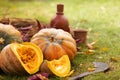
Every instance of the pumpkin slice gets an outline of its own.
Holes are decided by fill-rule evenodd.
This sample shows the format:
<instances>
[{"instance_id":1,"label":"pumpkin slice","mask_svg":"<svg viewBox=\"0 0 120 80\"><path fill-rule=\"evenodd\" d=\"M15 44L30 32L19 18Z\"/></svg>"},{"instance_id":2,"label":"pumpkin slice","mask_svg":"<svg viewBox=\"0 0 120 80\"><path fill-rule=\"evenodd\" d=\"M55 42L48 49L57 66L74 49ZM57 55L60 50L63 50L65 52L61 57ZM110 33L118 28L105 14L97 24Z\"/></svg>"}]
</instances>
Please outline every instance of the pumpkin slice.
<instances>
[{"instance_id":1,"label":"pumpkin slice","mask_svg":"<svg viewBox=\"0 0 120 80\"><path fill-rule=\"evenodd\" d=\"M43 56L41 51L38 46L37 46L34 44L32 43L26 42L22 44L14 43L13 43L10 45L13 52L16 56L20 62L21 64L24 68L29 74L33 74L38 71L40 66L43 61Z\"/></svg>"},{"instance_id":2,"label":"pumpkin slice","mask_svg":"<svg viewBox=\"0 0 120 80\"><path fill-rule=\"evenodd\" d=\"M68 55L64 55L59 59L57 60L55 59L51 61L47 61L48 68L54 73L52 74L56 74L54 75L61 77L65 77L71 75L73 73L73 69L70 73L71 66L70 61Z\"/></svg>"}]
</instances>

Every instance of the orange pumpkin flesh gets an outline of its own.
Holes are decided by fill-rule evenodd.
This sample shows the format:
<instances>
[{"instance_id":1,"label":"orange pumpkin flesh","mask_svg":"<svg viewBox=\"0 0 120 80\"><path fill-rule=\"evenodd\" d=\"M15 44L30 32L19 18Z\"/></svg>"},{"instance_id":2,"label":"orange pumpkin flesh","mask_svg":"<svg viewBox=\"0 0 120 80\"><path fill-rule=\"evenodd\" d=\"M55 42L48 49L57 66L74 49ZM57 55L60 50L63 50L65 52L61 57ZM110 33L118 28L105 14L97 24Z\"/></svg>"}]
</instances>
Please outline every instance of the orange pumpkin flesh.
<instances>
[{"instance_id":1,"label":"orange pumpkin flesh","mask_svg":"<svg viewBox=\"0 0 120 80\"><path fill-rule=\"evenodd\" d=\"M36 44L28 43L19 44L17 43L13 43L9 45L3 49L1 53L0 60L2 60L1 62L2 66L1 64L1 69L5 72L9 74L24 74L24 72L26 72L30 74L32 74L36 73L39 69L40 66L43 61L43 56L41 51L38 46L34 45ZM9 58L8 60L10 61L7 61L6 59ZM6 51L9 50L9 52ZM15 59L16 61L16 62L14 61ZM11 57L8 57L9 56Z\"/></svg>"},{"instance_id":2,"label":"orange pumpkin flesh","mask_svg":"<svg viewBox=\"0 0 120 80\"><path fill-rule=\"evenodd\" d=\"M72 71L74 70L70 71L71 69L71 64L68 56L66 55L65 55L60 58L61 59L55 60L55 59L51 61L47 61L48 66L51 71L56 75L60 77L65 77L70 75L74 72Z\"/></svg>"},{"instance_id":3,"label":"orange pumpkin flesh","mask_svg":"<svg viewBox=\"0 0 120 80\"><path fill-rule=\"evenodd\" d=\"M51 29L43 29L37 33L32 37L31 42L34 43L39 46L42 51L44 55L45 59L49 60L58 59L64 55L67 54L69 56L70 60L73 60L76 54L76 45L75 41L69 33L64 31L60 29L49 28Z\"/></svg>"}]
</instances>

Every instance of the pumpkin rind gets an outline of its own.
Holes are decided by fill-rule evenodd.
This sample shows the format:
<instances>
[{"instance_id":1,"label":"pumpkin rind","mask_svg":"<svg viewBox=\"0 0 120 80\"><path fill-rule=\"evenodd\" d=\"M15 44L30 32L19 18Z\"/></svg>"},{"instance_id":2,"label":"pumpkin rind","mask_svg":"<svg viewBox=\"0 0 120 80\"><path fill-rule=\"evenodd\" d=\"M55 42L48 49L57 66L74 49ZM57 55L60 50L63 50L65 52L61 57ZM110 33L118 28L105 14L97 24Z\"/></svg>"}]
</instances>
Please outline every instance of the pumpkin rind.
<instances>
[{"instance_id":1,"label":"pumpkin rind","mask_svg":"<svg viewBox=\"0 0 120 80\"><path fill-rule=\"evenodd\" d=\"M67 54L69 56L70 60L73 60L76 54L76 43L72 36L69 33L64 31L60 29L48 28L50 29L46 28L48 29L43 29L41 30L37 33L31 38L31 42L34 43L39 46L42 51L44 55L45 59L49 60L58 59L64 55Z\"/></svg>"},{"instance_id":2,"label":"pumpkin rind","mask_svg":"<svg viewBox=\"0 0 120 80\"><path fill-rule=\"evenodd\" d=\"M55 59L51 61L47 61L48 68L56 75L60 77L65 77L70 75L71 74L70 69L71 71L71 65L68 55L63 55L60 59L56 60Z\"/></svg>"},{"instance_id":3,"label":"pumpkin rind","mask_svg":"<svg viewBox=\"0 0 120 80\"><path fill-rule=\"evenodd\" d=\"M12 75L16 74L21 75L21 73L26 74L27 73L21 65L19 61L16 57L14 53L13 55L12 49L11 51L10 45L8 45L4 48L3 49L1 52L0 57L0 68L7 74L14 74Z\"/></svg>"},{"instance_id":4,"label":"pumpkin rind","mask_svg":"<svg viewBox=\"0 0 120 80\"><path fill-rule=\"evenodd\" d=\"M22 37L19 31L12 26L13 25L8 25L0 24L0 51L7 45L14 42L18 42L21 43L22 41Z\"/></svg>"},{"instance_id":5,"label":"pumpkin rind","mask_svg":"<svg viewBox=\"0 0 120 80\"><path fill-rule=\"evenodd\" d=\"M32 43L27 42L22 44L14 43L10 44L5 47L1 52L0 57L1 62L0 63L1 66L0 66L3 71L8 74L16 74L20 75L28 73L31 74L37 73L35 72L39 71L39 68L41 64L43 61L43 56L41 50L40 51L39 47Z\"/></svg>"}]
</instances>

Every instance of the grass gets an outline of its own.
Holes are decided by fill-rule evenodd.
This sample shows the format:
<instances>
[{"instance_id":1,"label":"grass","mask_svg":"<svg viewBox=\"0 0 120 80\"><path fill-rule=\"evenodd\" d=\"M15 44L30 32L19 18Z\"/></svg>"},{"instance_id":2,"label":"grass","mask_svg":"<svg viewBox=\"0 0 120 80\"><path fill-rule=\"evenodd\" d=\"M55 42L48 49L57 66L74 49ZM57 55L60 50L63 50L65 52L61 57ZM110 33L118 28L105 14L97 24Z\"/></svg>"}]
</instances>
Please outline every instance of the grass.
<instances>
[{"instance_id":1,"label":"grass","mask_svg":"<svg viewBox=\"0 0 120 80\"><path fill-rule=\"evenodd\" d=\"M70 27L75 29L87 29L88 31L87 43L94 42L92 41L96 41L98 42L94 45L95 49L94 48L95 52L92 54L83 54L87 51L87 47L84 46L80 52L79 51L77 55L74 60L73 62L72 60L72 69L76 70L75 71L73 75L71 76L73 76L86 71L88 67L93 67L92 62L96 61L100 61L108 63L110 67L110 69L108 72L104 73L103 72L87 76L82 79L85 80L120 80L120 75L119 77L120 71L120 46L120 40L119 42L120 33L119 35L120 29L120 6L120 1L118 0L73 0L75 1L71 0L67 1L68 0L41 0L21 1L13 1L1 0L0 3L0 18L5 17L11 17L28 18L32 18L39 19L41 22L50 24L49 23L51 18L55 15L56 11L56 4L59 3L64 3L65 5L65 12L64 10L65 16L69 19L70 25ZM2 74L0 76L0 80L26 80L27 78L27 76L20 77L18 76L9 76ZM63 78L61 78L54 76L55 77L51 77L50 80L63 80ZM113 57L118 58L117 62L111 62L109 59Z\"/></svg>"}]
</instances>

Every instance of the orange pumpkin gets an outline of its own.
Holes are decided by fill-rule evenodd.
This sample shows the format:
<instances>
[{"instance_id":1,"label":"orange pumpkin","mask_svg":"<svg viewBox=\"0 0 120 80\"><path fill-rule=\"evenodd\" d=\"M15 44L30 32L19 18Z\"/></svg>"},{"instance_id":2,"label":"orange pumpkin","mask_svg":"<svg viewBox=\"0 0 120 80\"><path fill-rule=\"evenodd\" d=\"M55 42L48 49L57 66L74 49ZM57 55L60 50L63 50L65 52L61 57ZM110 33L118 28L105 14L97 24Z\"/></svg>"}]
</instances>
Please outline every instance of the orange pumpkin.
<instances>
[{"instance_id":1,"label":"orange pumpkin","mask_svg":"<svg viewBox=\"0 0 120 80\"><path fill-rule=\"evenodd\" d=\"M37 33L31 38L31 42L34 43L39 46L42 51L45 58L45 59L49 60L58 59L61 57L66 54L69 56L70 60L73 60L75 56L77 50L76 49L76 45L75 41L71 35L70 33L66 32L61 29L47 28L45 29L40 30L38 33Z\"/></svg>"},{"instance_id":2,"label":"orange pumpkin","mask_svg":"<svg viewBox=\"0 0 120 80\"><path fill-rule=\"evenodd\" d=\"M13 25L9 25L1 24L0 22L0 51L7 45L11 43L16 42L21 43L22 41L22 36L19 31L12 26Z\"/></svg>"},{"instance_id":3,"label":"orange pumpkin","mask_svg":"<svg viewBox=\"0 0 120 80\"><path fill-rule=\"evenodd\" d=\"M5 73L13 75L20 75L29 74L33 74L37 72L38 70L39 72L39 68L41 64L43 61L43 56L42 52L39 47L32 43L26 42L22 43L13 43L9 44L2 49L0 56L0 67Z\"/></svg>"}]
</instances>

